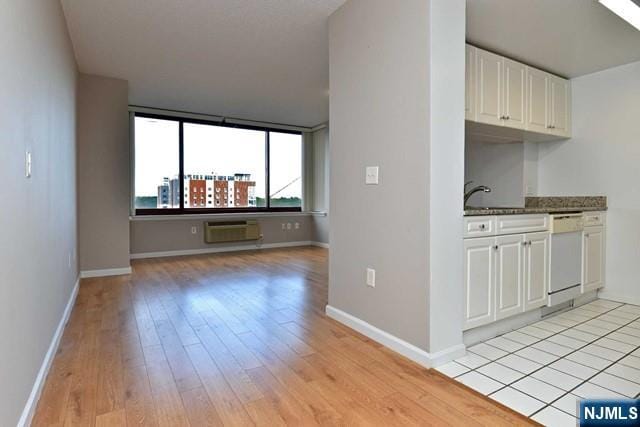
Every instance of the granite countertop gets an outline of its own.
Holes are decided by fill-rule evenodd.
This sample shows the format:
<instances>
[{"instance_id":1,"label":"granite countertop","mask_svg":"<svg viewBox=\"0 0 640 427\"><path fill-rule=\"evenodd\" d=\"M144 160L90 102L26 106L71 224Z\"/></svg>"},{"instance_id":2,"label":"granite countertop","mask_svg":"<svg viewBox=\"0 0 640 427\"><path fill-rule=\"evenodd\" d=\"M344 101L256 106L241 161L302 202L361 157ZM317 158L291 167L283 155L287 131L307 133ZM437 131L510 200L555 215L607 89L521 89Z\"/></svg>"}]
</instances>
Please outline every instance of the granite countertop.
<instances>
[{"instance_id":1,"label":"granite countertop","mask_svg":"<svg viewBox=\"0 0 640 427\"><path fill-rule=\"evenodd\" d=\"M515 215L519 214L552 213L578 212L591 211L602 211L607 210L606 196L598 196L592 197L588 197L525 197L525 207L494 207L490 208L476 207L469 207L463 211L465 216L496 215Z\"/></svg>"}]
</instances>

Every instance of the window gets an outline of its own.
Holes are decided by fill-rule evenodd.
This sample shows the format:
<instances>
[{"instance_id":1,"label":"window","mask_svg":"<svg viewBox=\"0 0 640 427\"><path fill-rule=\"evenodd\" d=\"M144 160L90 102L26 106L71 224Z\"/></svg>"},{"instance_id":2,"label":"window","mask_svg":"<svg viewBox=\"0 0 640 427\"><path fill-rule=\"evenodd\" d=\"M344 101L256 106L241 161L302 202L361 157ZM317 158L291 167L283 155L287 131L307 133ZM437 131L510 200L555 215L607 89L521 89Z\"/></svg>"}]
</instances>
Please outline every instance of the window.
<instances>
[{"instance_id":1,"label":"window","mask_svg":"<svg viewBox=\"0 0 640 427\"><path fill-rule=\"evenodd\" d=\"M197 121L135 114L135 210L137 214L158 214L201 213L286 210L299 211L302 205L302 137L300 133L251 127L240 127ZM215 195L215 206L210 200Z\"/></svg>"},{"instance_id":2,"label":"window","mask_svg":"<svg viewBox=\"0 0 640 427\"><path fill-rule=\"evenodd\" d=\"M177 190L181 187L178 180L179 174L179 123L175 121L136 117L135 124L135 156L136 160L135 169L135 209L172 209L180 207L180 197Z\"/></svg>"},{"instance_id":3,"label":"window","mask_svg":"<svg viewBox=\"0 0 640 427\"><path fill-rule=\"evenodd\" d=\"M301 207L302 203L302 170L301 166L302 152L301 136L295 134L275 132L270 132L270 156L269 154L271 168L270 179L270 205L274 207Z\"/></svg>"}]
</instances>

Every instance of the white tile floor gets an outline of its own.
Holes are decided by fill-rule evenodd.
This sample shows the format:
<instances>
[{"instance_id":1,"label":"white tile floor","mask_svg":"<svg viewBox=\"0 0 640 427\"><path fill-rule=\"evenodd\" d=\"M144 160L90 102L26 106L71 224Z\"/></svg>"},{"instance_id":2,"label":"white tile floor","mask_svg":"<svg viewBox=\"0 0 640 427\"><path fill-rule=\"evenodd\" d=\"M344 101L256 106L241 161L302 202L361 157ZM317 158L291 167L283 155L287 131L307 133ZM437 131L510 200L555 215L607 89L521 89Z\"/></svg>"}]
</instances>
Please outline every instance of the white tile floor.
<instances>
[{"instance_id":1,"label":"white tile floor","mask_svg":"<svg viewBox=\"0 0 640 427\"><path fill-rule=\"evenodd\" d=\"M468 348L465 356L437 368L441 372L525 415L545 425L556 427L576 425L577 399L589 397L639 398L640 394L640 306L622 304L601 299Z\"/></svg>"}]
</instances>

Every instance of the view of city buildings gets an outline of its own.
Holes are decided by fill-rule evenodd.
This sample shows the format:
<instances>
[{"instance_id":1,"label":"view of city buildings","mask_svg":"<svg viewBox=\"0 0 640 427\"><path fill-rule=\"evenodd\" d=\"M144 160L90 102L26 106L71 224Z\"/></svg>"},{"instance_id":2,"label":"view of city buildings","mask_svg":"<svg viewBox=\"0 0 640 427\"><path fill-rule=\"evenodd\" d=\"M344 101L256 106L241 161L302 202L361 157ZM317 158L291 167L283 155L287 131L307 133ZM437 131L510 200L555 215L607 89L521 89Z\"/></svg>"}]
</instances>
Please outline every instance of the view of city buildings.
<instances>
[{"instance_id":1,"label":"view of city buildings","mask_svg":"<svg viewBox=\"0 0 640 427\"><path fill-rule=\"evenodd\" d=\"M251 174L237 173L231 176L221 176L213 174L207 175L184 175L184 208L223 208L246 207L256 207L255 182L251 180ZM165 177L157 189L157 208L180 208L180 182L178 177L171 178Z\"/></svg>"}]
</instances>

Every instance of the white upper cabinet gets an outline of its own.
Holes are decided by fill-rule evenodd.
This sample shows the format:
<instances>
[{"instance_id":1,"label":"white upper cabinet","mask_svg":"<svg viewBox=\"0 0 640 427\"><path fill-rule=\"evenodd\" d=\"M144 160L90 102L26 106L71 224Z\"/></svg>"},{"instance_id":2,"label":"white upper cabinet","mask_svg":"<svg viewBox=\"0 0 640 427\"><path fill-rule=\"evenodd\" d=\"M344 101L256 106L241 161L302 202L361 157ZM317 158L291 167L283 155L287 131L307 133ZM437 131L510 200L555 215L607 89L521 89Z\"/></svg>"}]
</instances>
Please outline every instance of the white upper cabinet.
<instances>
[{"instance_id":1,"label":"white upper cabinet","mask_svg":"<svg viewBox=\"0 0 640 427\"><path fill-rule=\"evenodd\" d=\"M466 88L465 93L465 119L474 121L476 120L475 107L475 84L476 74L475 76L476 68L476 48L466 44L466 57L465 80L465 84Z\"/></svg>"},{"instance_id":2,"label":"white upper cabinet","mask_svg":"<svg viewBox=\"0 0 640 427\"><path fill-rule=\"evenodd\" d=\"M476 117L479 122L497 125L502 125L503 118L502 97L502 72L503 64L502 57L489 52L478 49L476 51L477 76L476 83Z\"/></svg>"},{"instance_id":3,"label":"white upper cabinet","mask_svg":"<svg viewBox=\"0 0 640 427\"><path fill-rule=\"evenodd\" d=\"M502 59L503 89L503 113L502 117L505 126L522 129L525 128L525 118L526 105L525 101L526 95L525 87L526 79L526 68L523 64L504 58Z\"/></svg>"},{"instance_id":4,"label":"white upper cabinet","mask_svg":"<svg viewBox=\"0 0 640 427\"><path fill-rule=\"evenodd\" d=\"M543 133L550 133L548 113L549 100L548 89L549 85L548 82L549 78L548 74L539 70L527 66L526 86L527 96L527 106L526 129L532 131Z\"/></svg>"},{"instance_id":5,"label":"white upper cabinet","mask_svg":"<svg viewBox=\"0 0 640 427\"><path fill-rule=\"evenodd\" d=\"M567 138L571 136L571 89L569 81L545 72L490 52L468 45L466 45L466 83L465 118L469 121L531 132L539 136L531 140L552 140L556 137Z\"/></svg>"},{"instance_id":6,"label":"white upper cabinet","mask_svg":"<svg viewBox=\"0 0 640 427\"><path fill-rule=\"evenodd\" d=\"M555 76L549 75L549 86L550 100L549 104L550 108L549 115L549 124L551 132L559 136L571 137L571 115L570 100L571 98L570 85L568 81Z\"/></svg>"}]
</instances>

